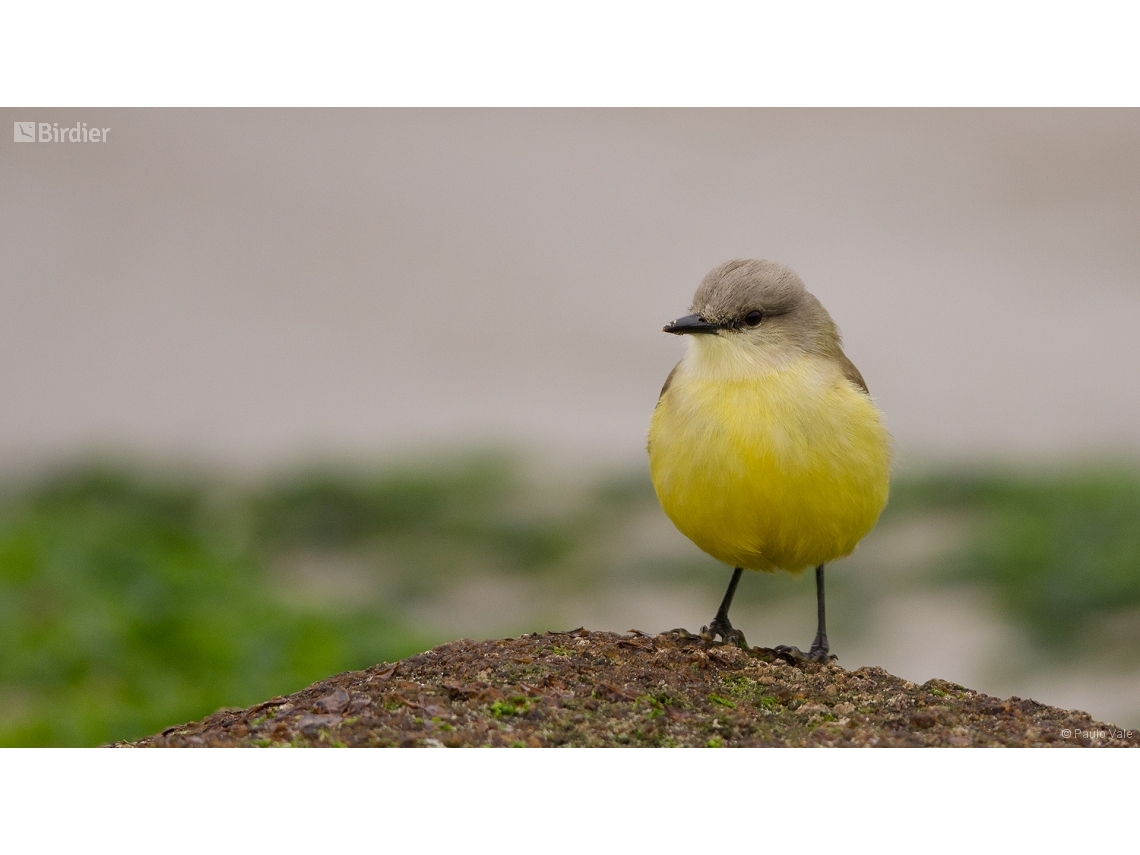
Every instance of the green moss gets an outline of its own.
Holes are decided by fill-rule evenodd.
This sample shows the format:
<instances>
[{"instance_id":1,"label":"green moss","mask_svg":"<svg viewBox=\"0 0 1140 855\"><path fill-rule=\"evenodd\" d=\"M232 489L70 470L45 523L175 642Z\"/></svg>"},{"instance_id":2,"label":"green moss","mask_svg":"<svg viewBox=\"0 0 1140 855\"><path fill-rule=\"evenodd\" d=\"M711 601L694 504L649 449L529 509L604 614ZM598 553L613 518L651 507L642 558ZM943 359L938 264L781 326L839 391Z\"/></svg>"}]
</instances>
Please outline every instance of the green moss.
<instances>
[{"instance_id":1,"label":"green moss","mask_svg":"<svg viewBox=\"0 0 1140 855\"><path fill-rule=\"evenodd\" d=\"M496 719L506 717L515 716L525 712L529 707L530 699L524 696L513 696L507 699L494 701L487 707L492 716Z\"/></svg>"},{"instance_id":2,"label":"green moss","mask_svg":"<svg viewBox=\"0 0 1140 855\"><path fill-rule=\"evenodd\" d=\"M718 736L714 736L709 739L707 743L707 747L712 748L720 748L724 747L725 743L722 737Z\"/></svg>"},{"instance_id":3,"label":"green moss","mask_svg":"<svg viewBox=\"0 0 1140 855\"><path fill-rule=\"evenodd\" d=\"M710 693L707 698L712 704L728 708L735 708L736 704L732 701L719 695L714 693Z\"/></svg>"},{"instance_id":4,"label":"green moss","mask_svg":"<svg viewBox=\"0 0 1140 855\"><path fill-rule=\"evenodd\" d=\"M730 674L722 678L722 682L729 694L739 701L749 702L764 709L775 709L780 703L775 697L765 694L765 686L745 675L739 674Z\"/></svg>"}]
</instances>

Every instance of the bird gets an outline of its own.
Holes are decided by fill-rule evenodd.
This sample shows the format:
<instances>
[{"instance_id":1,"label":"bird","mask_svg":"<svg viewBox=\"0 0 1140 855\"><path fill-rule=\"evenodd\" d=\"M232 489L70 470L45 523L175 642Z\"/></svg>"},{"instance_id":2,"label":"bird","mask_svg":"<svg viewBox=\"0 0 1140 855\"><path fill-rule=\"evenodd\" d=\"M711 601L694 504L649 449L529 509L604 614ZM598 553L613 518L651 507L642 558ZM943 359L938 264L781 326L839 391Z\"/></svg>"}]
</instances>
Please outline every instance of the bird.
<instances>
[{"instance_id":1,"label":"bird","mask_svg":"<svg viewBox=\"0 0 1140 855\"><path fill-rule=\"evenodd\" d=\"M782 645L776 650L818 662L831 661L825 615L824 566L852 553L861 539L873 529L888 500L893 441L859 371L843 352L839 328L792 268L765 259L736 259L717 266L699 283L688 314L667 324L662 331L690 338L686 352L667 377L651 417L647 446L651 479L661 507L673 524L701 550L734 570L717 614L699 635L747 648L743 632L733 627L727 614L744 570L800 574L815 567L818 631L806 657L796 646Z\"/></svg>"}]
</instances>

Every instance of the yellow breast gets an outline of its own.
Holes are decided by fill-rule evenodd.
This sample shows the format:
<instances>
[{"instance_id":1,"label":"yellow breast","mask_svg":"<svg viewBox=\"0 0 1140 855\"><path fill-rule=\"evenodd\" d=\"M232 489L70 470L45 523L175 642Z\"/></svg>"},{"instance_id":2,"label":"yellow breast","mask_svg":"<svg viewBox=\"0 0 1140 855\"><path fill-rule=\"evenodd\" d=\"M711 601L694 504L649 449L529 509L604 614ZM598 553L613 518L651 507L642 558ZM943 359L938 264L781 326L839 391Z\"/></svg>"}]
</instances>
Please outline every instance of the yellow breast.
<instances>
[{"instance_id":1,"label":"yellow breast","mask_svg":"<svg viewBox=\"0 0 1140 855\"><path fill-rule=\"evenodd\" d=\"M781 569L796 572L846 556L874 526L888 499L890 438L869 396L846 380L835 363L808 355L763 373L732 370L713 364L701 364L687 356L680 364L651 418L649 449L651 476L662 507L674 524L701 549L726 564L757 570Z\"/></svg>"}]
</instances>

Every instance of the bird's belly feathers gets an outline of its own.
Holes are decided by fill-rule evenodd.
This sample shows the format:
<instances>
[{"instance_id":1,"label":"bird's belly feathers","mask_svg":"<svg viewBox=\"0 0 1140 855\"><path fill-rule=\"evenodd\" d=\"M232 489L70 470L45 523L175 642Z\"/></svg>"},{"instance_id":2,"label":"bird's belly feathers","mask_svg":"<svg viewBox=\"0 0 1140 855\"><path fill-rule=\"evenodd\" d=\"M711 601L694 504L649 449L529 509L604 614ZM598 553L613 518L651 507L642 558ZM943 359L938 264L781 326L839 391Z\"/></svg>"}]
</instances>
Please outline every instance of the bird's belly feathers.
<instances>
[{"instance_id":1,"label":"bird's belly feathers","mask_svg":"<svg viewBox=\"0 0 1140 855\"><path fill-rule=\"evenodd\" d=\"M676 527L707 553L728 564L758 570L784 569L795 572L848 555L875 524L888 498L890 439L870 398L840 376L806 358L779 371L756 378L716 380L679 370L653 413L650 430L650 472L661 505Z\"/></svg>"}]
</instances>

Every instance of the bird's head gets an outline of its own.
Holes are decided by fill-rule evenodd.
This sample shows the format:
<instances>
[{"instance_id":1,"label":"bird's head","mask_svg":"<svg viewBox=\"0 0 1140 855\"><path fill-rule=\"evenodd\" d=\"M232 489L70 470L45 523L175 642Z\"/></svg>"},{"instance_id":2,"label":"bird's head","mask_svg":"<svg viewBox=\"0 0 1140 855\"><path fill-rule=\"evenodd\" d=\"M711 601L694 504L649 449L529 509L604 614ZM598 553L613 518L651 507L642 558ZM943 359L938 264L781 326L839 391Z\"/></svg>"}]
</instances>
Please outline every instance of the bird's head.
<instances>
[{"instance_id":1,"label":"bird's head","mask_svg":"<svg viewBox=\"0 0 1140 855\"><path fill-rule=\"evenodd\" d=\"M690 314L674 321L664 327L664 332L693 336L699 348L725 348L770 362L779 362L804 353L831 354L839 345L839 335L836 326L820 302L806 290L800 277L788 267L768 260L748 259L729 261L712 270L703 280L695 293Z\"/></svg>"}]
</instances>

